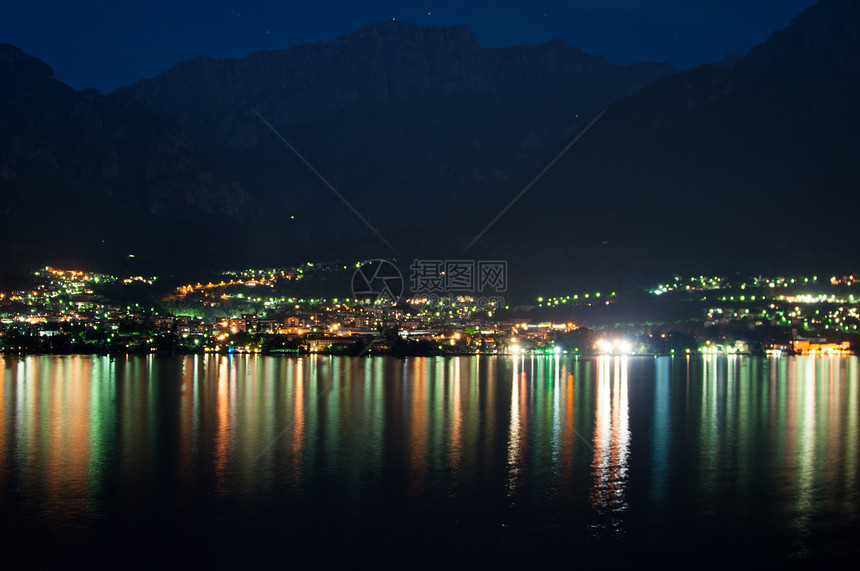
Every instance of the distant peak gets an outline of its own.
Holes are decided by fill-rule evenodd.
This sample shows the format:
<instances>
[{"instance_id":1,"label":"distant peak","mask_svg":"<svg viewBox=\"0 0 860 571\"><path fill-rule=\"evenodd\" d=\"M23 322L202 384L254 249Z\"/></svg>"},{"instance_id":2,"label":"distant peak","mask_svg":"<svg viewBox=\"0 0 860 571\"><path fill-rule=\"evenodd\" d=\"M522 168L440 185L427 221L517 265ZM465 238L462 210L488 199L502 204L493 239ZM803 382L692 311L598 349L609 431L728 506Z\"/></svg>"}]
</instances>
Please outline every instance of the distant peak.
<instances>
[{"instance_id":1,"label":"distant peak","mask_svg":"<svg viewBox=\"0 0 860 571\"><path fill-rule=\"evenodd\" d=\"M794 18L787 28L774 32L766 42L755 47L738 62L738 66L756 69L771 68L802 63L809 65L822 66L840 69L844 71L860 69L860 3L855 0L822 0L817 4L813 5Z\"/></svg>"},{"instance_id":2,"label":"distant peak","mask_svg":"<svg viewBox=\"0 0 860 571\"><path fill-rule=\"evenodd\" d=\"M16 76L21 79L44 81L54 79L54 74L52 68L45 62L28 54L15 46L10 44L0 44L0 74L5 77Z\"/></svg>"}]
</instances>

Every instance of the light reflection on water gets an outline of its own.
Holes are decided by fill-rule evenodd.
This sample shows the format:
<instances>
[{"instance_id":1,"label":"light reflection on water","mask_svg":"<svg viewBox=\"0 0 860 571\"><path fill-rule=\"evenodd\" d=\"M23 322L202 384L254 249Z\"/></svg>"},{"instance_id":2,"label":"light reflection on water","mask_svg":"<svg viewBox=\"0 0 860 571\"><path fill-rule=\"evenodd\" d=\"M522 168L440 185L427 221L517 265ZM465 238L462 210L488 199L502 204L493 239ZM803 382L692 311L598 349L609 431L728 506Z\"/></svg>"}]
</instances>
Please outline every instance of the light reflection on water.
<instances>
[{"instance_id":1,"label":"light reflection on water","mask_svg":"<svg viewBox=\"0 0 860 571\"><path fill-rule=\"evenodd\" d=\"M858 361L854 358L773 358L725 357L572 359L567 357L455 358L224 357L209 355L181 357L0 357L0 538L3 549L39 543L44 560L98 552L108 541L118 551L129 547L126 536L144 531L162 543L193 533L183 546L202 546L220 562L227 537L235 548L260 536L269 544L286 532L313 546L320 532L334 527L361 547L367 538L446 544L458 538L470 545L495 545L494 556L505 562L527 548L624 546L728 557L715 546L734 541L766 562L856 554L860 493L858 478Z\"/></svg>"},{"instance_id":2,"label":"light reflection on water","mask_svg":"<svg viewBox=\"0 0 860 571\"><path fill-rule=\"evenodd\" d=\"M591 495L592 507L605 521L603 525L608 532L622 533L623 513L627 508L625 489L628 476L628 461L630 440L627 374L627 358L603 356L598 359L597 397L596 402L594 440L594 456L592 464L594 482Z\"/></svg>"}]
</instances>

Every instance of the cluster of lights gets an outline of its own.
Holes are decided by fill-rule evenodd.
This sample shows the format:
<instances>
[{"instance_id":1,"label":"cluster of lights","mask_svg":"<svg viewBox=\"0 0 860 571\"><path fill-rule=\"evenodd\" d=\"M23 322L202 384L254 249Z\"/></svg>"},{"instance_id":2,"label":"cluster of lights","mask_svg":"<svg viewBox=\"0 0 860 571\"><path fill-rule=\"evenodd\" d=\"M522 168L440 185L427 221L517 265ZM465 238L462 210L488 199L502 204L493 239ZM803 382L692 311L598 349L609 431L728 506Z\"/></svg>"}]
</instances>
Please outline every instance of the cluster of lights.
<instances>
[{"instance_id":1,"label":"cluster of lights","mask_svg":"<svg viewBox=\"0 0 860 571\"><path fill-rule=\"evenodd\" d=\"M601 339L596 342L595 347L600 355L626 355L631 354L633 347L629 341L619 338L611 340L605 339Z\"/></svg>"},{"instance_id":2,"label":"cluster of lights","mask_svg":"<svg viewBox=\"0 0 860 571\"><path fill-rule=\"evenodd\" d=\"M724 277L695 276L686 279L676 275L673 282L660 284L649 291L652 295L660 295L673 292L684 292L737 289L744 290L748 288L787 288L791 286L818 284L818 276L806 277L785 277L765 278L760 276L737 282ZM854 276L846 276L840 279L833 276L830 281L831 285L843 284L852 285Z\"/></svg>"},{"instance_id":3,"label":"cluster of lights","mask_svg":"<svg viewBox=\"0 0 860 571\"><path fill-rule=\"evenodd\" d=\"M557 297L537 297L538 307L555 307L570 304L593 303L591 302L599 301L602 295L601 292L596 292L592 293L581 293ZM604 299L607 297L611 298L616 296L616 292L611 292L608 296L603 295Z\"/></svg>"},{"instance_id":4,"label":"cluster of lights","mask_svg":"<svg viewBox=\"0 0 860 571\"><path fill-rule=\"evenodd\" d=\"M680 291L700 291L720 289L724 283L724 279L720 277L713 277L701 276L691 277L684 281L680 276L676 276L673 283L660 284L649 292L655 295L660 295L671 292Z\"/></svg>"},{"instance_id":5,"label":"cluster of lights","mask_svg":"<svg viewBox=\"0 0 860 571\"><path fill-rule=\"evenodd\" d=\"M540 355L552 355L559 356L564 352L561 347L557 346L547 347L536 350L526 350L520 345L516 343L509 346L509 353L515 355L535 354Z\"/></svg>"},{"instance_id":6,"label":"cluster of lights","mask_svg":"<svg viewBox=\"0 0 860 571\"><path fill-rule=\"evenodd\" d=\"M707 345L699 348L700 353L707 355L726 354L732 355L742 353L743 351L742 347L732 346L724 346L708 343Z\"/></svg>"},{"instance_id":7,"label":"cluster of lights","mask_svg":"<svg viewBox=\"0 0 860 571\"><path fill-rule=\"evenodd\" d=\"M336 336L354 335L349 324L361 315L363 325L356 321L356 328L374 327L408 319L421 324L413 327L414 332L447 345L480 346L469 337L461 343L461 334L448 332L439 336L440 324L453 325L462 317L464 327L469 314L479 309L468 304L474 299L466 295L454 298L462 307L440 304L425 296L411 299L412 310L367 308L352 300L266 296L252 296L247 293L224 293L223 288L230 286L254 287L256 295L267 291L261 285L273 285L277 279L290 279L306 270L329 271L321 266L307 264L299 268L229 272L217 283L187 285L178 289L170 301L193 294L177 312L179 316L194 315L194 304L205 306L208 316L214 308L219 316L211 335L185 321L185 328L211 348L241 351L252 347L233 347L234 343L246 343L230 336L241 332L278 333L293 335L319 331L317 327L280 328L272 324L236 323L221 316L239 312L250 303L258 304L256 317L263 318L267 312L280 310L318 312L308 318L323 331ZM816 289L804 285L817 282L817 278L756 278L743 283L730 283L722 278L700 276L686 280L677 277L674 284L662 284L653 294L726 288L725 294L694 296L708 303L706 326L719 326L731 320L749 321L750 328L767 323L784 327L790 326L818 332L857 333L860 317L853 295L820 292L824 287L853 285L855 276L833 277ZM142 344L154 351L152 332L179 326L174 315L159 316L155 309L137 304L123 306L104 301L93 295L93 283L154 283L155 277L134 276L122 279L93 273L46 268L36 273L42 282L32 290L0 295L0 300L23 301L27 308L4 316L4 323L17 327L16 323L32 326L21 329L52 331L58 328L45 326L46 322L84 323L88 329L116 330L119 322L135 323L132 335L128 330L116 334L117 339ZM514 337L507 345L510 354L557 355L565 352L553 343L552 330L563 332L573 328L573 323L523 323L514 324L512 333L522 338L520 343ZM594 292L554 298L537 298L541 308L607 301L616 295ZM629 340L605 338L597 342L595 348L598 354L623 355L634 353L634 346ZM739 347L707 345L698 349L701 354L734 353L743 351ZM481 334L505 336L496 325ZM156 322L148 332L138 327L151 319ZM244 304L231 307L230 299L242 300ZM501 337L492 341L502 348L504 344ZM792 284L798 286L788 291L778 289ZM481 326L473 323L467 326L477 329ZM727 307L719 301L734 303ZM187 307L192 313L180 313Z\"/></svg>"}]
</instances>

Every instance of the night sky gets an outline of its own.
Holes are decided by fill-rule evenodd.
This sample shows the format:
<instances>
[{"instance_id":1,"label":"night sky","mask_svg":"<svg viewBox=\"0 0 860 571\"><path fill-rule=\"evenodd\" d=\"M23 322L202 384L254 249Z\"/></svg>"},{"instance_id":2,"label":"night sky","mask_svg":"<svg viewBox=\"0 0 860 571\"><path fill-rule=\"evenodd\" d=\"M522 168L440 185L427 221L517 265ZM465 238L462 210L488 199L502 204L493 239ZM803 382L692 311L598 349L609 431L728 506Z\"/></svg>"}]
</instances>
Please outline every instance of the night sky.
<instances>
[{"instance_id":1,"label":"night sky","mask_svg":"<svg viewBox=\"0 0 860 571\"><path fill-rule=\"evenodd\" d=\"M467 25L484 47L539 44L557 37L618 64L647 60L669 62L681 68L722 60L727 53L744 54L816 1L810 0L591 0L555 1L495 0L402 2L385 0L370 3L330 0L297 3L270 0L235 2L220 0L184 2L165 1L81 0L61 3L32 0L5 3L0 20L0 42L11 43L52 65L57 78L77 88L93 87L106 91L158 73L194 56L240 57L255 49L281 49L308 42L327 41L356 29L393 18L427 26Z\"/></svg>"}]
</instances>

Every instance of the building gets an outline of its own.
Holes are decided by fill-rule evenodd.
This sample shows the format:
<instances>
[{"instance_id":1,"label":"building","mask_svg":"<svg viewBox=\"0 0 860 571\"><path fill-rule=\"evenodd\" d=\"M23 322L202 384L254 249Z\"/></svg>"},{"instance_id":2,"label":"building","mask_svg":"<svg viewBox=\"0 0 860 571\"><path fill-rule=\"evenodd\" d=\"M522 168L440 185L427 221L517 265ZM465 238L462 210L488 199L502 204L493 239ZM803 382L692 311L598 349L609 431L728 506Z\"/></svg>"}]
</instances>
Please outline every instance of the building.
<instances>
[{"instance_id":1,"label":"building","mask_svg":"<svg viewBox=\"0 0 860 571\"><path fill-rule=\"evenodd\" d=\"M823 339L812 340L806 339L798 339L792 342L792 347L795 352L800 355L845 355L852 354L849 341L835 342L828 342Z\"/></svg>"}]
</instances>

